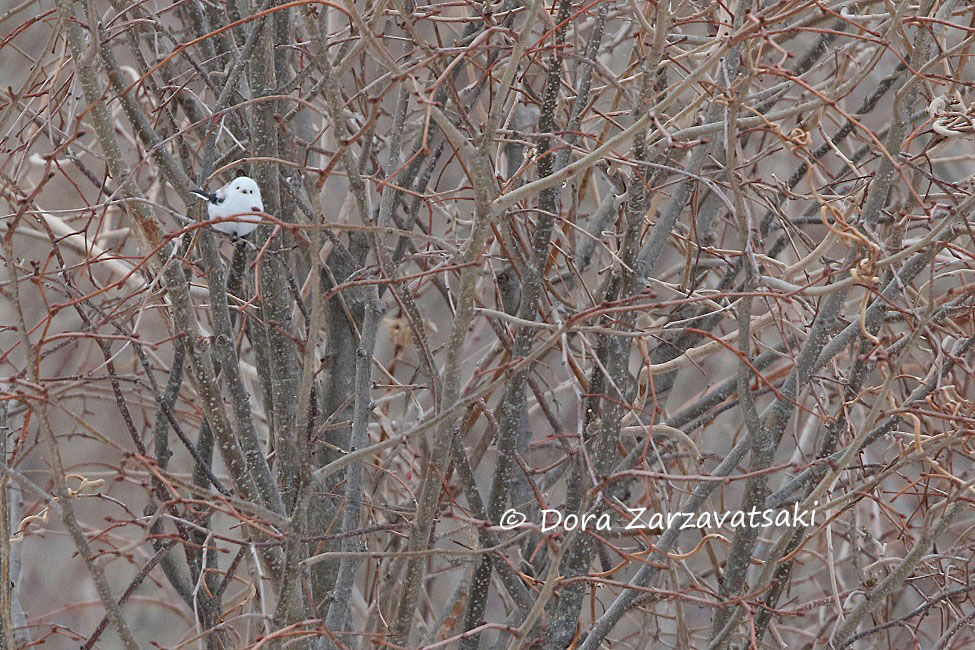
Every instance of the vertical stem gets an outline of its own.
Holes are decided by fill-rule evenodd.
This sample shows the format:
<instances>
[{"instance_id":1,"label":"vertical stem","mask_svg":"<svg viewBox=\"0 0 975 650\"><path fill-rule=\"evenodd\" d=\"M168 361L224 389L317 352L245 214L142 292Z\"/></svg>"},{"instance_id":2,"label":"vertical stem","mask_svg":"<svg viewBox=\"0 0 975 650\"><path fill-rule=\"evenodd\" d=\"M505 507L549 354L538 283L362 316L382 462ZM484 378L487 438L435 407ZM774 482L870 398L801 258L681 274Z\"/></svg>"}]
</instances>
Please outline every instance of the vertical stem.
<instances>
[{"instance_id":1,"label":"vertical stem","mask_svg":"<svg viewBox=\"0 0 975 650\"><path fill-rule=\"evenodd\" d=\"M0 643L5 650L15 650L16 642L13 623L14 595L11 583L11 552L10 539L11 535L10 518L10 505L8 501L8 438L10 434L10 429L7 423L8 413L8 402L2 401L0 405L0 437L2 437L2 466L0 466L0 511Z\"/></svg>"}]
</instances>

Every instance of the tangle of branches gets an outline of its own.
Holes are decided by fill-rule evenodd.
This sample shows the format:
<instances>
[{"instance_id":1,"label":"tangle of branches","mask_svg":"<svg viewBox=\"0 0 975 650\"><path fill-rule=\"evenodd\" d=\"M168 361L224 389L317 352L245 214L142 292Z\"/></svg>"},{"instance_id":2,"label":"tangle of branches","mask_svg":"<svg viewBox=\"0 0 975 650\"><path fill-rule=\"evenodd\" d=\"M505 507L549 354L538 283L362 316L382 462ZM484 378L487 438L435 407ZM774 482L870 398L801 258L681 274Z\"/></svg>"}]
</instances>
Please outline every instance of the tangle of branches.
<instances>
[{"instance_id":1,"label":"tangle of branches","mask_svg":"<svg viewBox=\"0 0 975 650\"><path fill-rule=\"evenodd\" d=\"M960 648L975 644L973 469L975 299L975 105L972 90L973 5L959 0L672 0L513 0L418 3L413 0L13 0L0 8L0 382L0 638L4 647L203 648ZM260 227L242 238L225 235L201 198L244 174L261 190Z\"/></svg>"}]
</instances>

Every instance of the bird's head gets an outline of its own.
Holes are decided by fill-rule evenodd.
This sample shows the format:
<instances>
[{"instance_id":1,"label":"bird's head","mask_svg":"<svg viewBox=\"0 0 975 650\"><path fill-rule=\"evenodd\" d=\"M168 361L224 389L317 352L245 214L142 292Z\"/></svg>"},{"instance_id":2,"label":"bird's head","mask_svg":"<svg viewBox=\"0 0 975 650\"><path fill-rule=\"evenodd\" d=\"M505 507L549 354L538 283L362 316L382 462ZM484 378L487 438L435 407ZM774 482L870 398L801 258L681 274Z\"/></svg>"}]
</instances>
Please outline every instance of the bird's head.
<instances>
[{"instance_id":1,"label":"bird's head","mask_svg":"<svg viewBox=\"0 0 975 650\"><path fill-rule=\"evenodd\" d=\"M246 176L240 176L229 182L224 189L228 196L235 194L248 199L252 202L252 207L261 212L264 210L259 186L255 180Z\"/></svg>"}]
</instances>

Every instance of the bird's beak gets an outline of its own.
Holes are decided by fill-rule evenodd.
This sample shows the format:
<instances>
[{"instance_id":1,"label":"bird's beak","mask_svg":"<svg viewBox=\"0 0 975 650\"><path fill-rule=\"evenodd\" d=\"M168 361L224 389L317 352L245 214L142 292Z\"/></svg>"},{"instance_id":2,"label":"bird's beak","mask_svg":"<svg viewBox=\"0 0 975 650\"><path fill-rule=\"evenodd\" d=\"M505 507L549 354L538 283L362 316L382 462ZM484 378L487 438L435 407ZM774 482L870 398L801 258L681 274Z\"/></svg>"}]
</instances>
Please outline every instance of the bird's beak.
<instances>
[{"instance_id":1,"label":"bird's beak","mask_svg":"<svg viewBox=\"0 0 975 650\"><path fill-rule=\"evenodd\" d=\"M216 197L214 194L206 192L205 190L195 188L189 190L190 193L200 198L210 202L216 202Z\"/></svg>"}]
</instances>

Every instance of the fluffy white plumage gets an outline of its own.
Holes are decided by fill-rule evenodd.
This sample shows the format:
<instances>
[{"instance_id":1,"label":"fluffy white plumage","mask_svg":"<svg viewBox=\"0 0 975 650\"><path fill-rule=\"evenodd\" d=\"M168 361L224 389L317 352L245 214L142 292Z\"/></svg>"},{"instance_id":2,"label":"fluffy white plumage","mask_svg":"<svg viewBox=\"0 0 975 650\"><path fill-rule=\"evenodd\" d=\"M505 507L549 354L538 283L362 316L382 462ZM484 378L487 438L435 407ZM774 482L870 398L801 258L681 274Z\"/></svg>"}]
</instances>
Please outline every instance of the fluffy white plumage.
<instances>
[{"instance_id":1,"label":"fluffy white plumage","mask_svg":"<svg viewBox=\"0 0 975 650\"><path fill-rule=\"evenodd\" d=\"M209 219L218 219L232 217L240 217L235 220L211 224L215 230L228 234L243 237L254 231L261 221L261 216L252 213L264 211L260 188L254 179L246 176L240 176L231 181L212 194L199 190L193 190L194 194L206 200Z\"/></svg>"}]
</instances>

